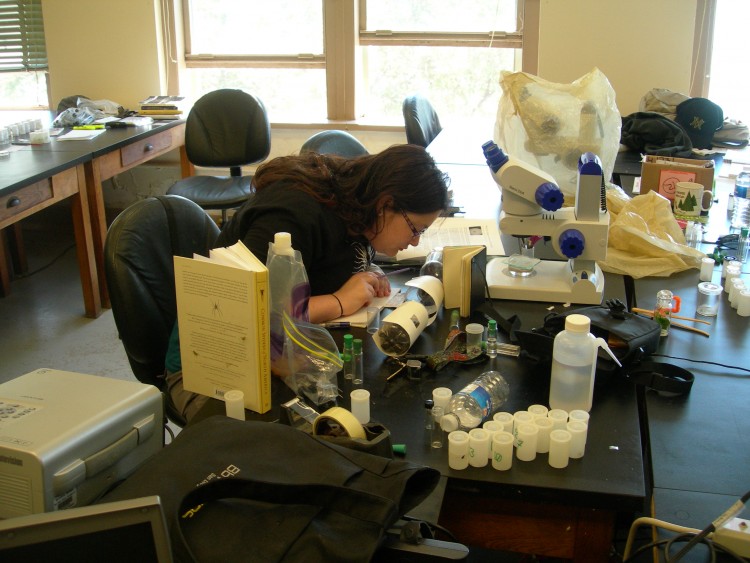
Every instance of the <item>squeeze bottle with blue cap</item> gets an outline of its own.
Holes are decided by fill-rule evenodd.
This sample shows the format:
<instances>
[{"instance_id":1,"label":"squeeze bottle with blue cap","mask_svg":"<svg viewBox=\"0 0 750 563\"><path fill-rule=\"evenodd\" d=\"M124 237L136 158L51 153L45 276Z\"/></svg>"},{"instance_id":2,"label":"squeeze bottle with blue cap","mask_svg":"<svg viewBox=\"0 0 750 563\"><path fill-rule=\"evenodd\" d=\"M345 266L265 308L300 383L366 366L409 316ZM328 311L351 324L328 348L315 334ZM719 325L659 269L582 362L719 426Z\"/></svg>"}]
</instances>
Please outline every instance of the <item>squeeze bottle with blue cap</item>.
<instances>
[{"instance_id":1,"label":"squeeze bottle with blue cap","mask_svg":"<svg viewBox=\"0 0 750 563\"><path fill-rule=\"evenodd\" d=\"M489 419L505 402L509 395L509 384L498 371L492 370L483 373L471 383L458 392L453 394L446 409L446 413L441 420L442 431L450 432L456 430L462 430L466 431L480 426L481 423Z\"/></svg>"},{"instance_id":2,"label":"squeeze bottle with blue cap","mask_svg":"<svg viewBox=\"0 0 750 563\"><path fill-rule=\"evenodd\" d=\"M572 314L566 317L565 329L556 335L554 341L549 400L550 408L568 411L579 409L588 412L592 408L594 382L596 369L598 348L603 347L618 365L621 365L603 339L594 337L590 332L590 319L584 315Z\"/></svg>"}]
</instances>

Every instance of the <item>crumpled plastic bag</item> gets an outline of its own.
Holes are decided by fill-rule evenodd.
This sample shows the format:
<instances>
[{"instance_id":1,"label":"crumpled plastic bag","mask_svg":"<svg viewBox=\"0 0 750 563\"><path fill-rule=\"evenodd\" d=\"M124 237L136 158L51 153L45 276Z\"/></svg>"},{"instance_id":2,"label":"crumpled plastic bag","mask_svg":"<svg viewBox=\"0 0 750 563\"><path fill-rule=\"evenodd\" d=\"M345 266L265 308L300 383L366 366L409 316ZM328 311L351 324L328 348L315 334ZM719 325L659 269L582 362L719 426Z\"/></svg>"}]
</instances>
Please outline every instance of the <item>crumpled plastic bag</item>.
<instances>
[{"instance_id":1,"label":"crumpled plastic bag","mask_svg":"<svg viewBox=\"0 0 750 563\"><path fill-rule=\"evenodd\" d=\"M495 141L508 155L535 166L553 176L566 197L566 203L574 201L577 186L578 160L584 152L593 152L601 159L605 178L611 177L620 142L621 117L615 102L615 92L605 75L599 69L595 69L570 84L553 83L524 72L503 72L500 82L502 89L495 127Z\"/></svg>"},{"instance_id":2,"label":"crumpled plastic bag","mask_svg":"<svg viewBox=\"0 0 750 563\"><path fill-rule=\"evenodd\" d=\"M615 190L607 189L607 203L611 218L608 239L607 259L599 264L602 271L631 276L636 279L649 276L664 277L692 268L700 268L700 263L705 253L686 245L684 234L673 215L670 201L652 190L630 199L620 188Z\"/></svg>"},{"instance_id":3,"label":"crumpled plastic bag","mask_svg":"<svg viewBox=\"0 0 750 563\"><path fill-rule=\"evenodd\" d=\"M89 124L99 119L112 116L121 117L125 116L129 112L120 105L113 101L104 99L100 100L92 100L83 96L72 96L61 100L58 109L59 113L53 122L53 127L66 127L81 126Z\"/></svg>"}]
</instances>

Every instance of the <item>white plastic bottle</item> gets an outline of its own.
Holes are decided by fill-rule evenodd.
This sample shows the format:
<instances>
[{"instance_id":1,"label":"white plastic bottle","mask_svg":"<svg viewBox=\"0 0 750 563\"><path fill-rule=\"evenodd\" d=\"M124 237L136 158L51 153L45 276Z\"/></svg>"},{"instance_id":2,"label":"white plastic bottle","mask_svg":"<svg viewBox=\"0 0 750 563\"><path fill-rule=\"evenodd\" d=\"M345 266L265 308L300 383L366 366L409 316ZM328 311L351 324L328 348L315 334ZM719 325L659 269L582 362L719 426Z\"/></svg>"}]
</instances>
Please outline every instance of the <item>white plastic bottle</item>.
<instances>
[{"instance_id":1,"label":"white plastic bottle","mask_svg":"<svg viewBox=\"0 0 750 563\"><path fill-rule=\"evenodd\" d=\"M509 393L509 385L499 372L493 370L482 373L478 378L458 392L452 395L445 414L441 420L442 431L450 432L454 430L462 430L466 431L480 426L482 422L489 419L502 405L507 400Z\"/></svg>"},{"instance_id":2,"label":"white plastic bottle","mask_svg":"<svg viewBox=\"0 0 750 563\"><path fill-rule=\"evenodd\" d=\"M566 317L565 329L556 335L554 340L549 402L551 408L569 411L576 409L589 411L592 405L593 391L593 382L595 373L597 348L595 337L589 332L590 326L590 319L584 315L572 314Z\"/></svg>"},{"instance_id":3,"label":"white plastic bottle","mask_svg":"<svg viewBox=\"0 0 750 563\"><path fill-rule=\"evenodd\" d=\"M274 362L281 356L284 342L283 317L283 312L288 313L293 319L307 321L308 317L307 309L310 293L309 283L304 265L299 252L292 247L291 235L286 232L275 233L274 241L270 243L266 264L269 274L269 291L271 346L271 358Z\"/></svg>"},{"instance_id":4,"label":"white plastic bottle","mask_svg":"<svg viewBox=\"0 0 750 563\"><path fill-rule=\"evenodd\" d=\"M620 364L603 339L594 337L590 332L590 319L584 315L572 314L566 317L565 330L558 333L554 340L549 402L551 408L569 411L579 409L588 412L592 406L598 347L604 348L618 365Z\"/></svg>"}]
</instances>

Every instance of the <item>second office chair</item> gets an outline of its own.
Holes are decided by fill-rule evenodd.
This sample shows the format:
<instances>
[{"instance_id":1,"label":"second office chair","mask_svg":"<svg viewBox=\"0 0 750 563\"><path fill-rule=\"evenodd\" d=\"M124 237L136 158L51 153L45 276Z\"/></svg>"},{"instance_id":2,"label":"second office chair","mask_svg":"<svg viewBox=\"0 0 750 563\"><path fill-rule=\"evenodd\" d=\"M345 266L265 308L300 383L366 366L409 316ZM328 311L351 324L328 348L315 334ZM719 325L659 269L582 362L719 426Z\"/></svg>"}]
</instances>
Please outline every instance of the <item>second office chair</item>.
<instances>
[{"instance_id":1,"label":"second office chair","mask_svg":"<svg viewBox=\"0 0 750 563\"><path fill-rule=\"evenodd\" d=\"M402 110L404 118L406 134L408 143L427 147L437 135L441 132L442 128L437 113L431 104L425 97L418 95L413 95L406 97L402 105Z\"/></svg>"},{"instance_id":2,"label":"second office chair","mask_svg":"<svg viewBox=\"0 0 750 563\"><path fill-rule=\"evenodd\" d=\"M257 97L237 89L220 89L206 94L197 100L188 114L185 133L185 148L188 160L195 166L220 168L229 167L230 176L195 175L179 180L167 190L168 194L179 195L191 200L207 210L222 210L222 221L226 221L228 209L239 207L251 194L252 176L242 174L241 166L262 162L270 153L270 126L264 105Z\"/></svg>"}]
</instances>

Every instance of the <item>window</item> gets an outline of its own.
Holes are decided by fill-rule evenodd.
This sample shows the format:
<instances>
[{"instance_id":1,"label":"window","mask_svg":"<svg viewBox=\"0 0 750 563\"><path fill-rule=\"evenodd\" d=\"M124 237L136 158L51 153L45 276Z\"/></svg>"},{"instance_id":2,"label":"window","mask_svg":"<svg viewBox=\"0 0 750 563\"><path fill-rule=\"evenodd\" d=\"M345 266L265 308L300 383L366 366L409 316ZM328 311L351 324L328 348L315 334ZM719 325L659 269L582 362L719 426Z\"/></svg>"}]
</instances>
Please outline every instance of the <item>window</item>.
<instances>
[{"instance_id":1,"label":"window","mask_svg":"<svg viewBox=\"0 0 750 563\"><path fill-rule=\"evenodd\" d=\"M455 116L480 115L494 117L499 97L500 70L520 70L523 35L523 0L477 0L467 3L442 0L280 0L261 4L237 0L182 0L185 71L180 74L180 92L194 98L216 88L235 87L254 93L264 101L272 121L308 121L312 119L361 120L378 124L402 124L401 104L405 96L419 91L430 99L443 121Z\"/></svg>"},{"instance_id":2,"label":"window","mask_svg":"<svg viewBox=\"0 0 750 563\"><path fill-rule=\"evenodd\" d=\"M750 52L747 47L747 39L744 33L744 23L750 21L750 4L745 0L719 0L716 4L711 54L709 90L707 97L722 107L725 117L742 120L745 124L750 124L750 102L747 95L750 90Z\"/></svg>"},{"instance_id":3,"label":"window","mask_svg":"<svg viewBox=\"0 0 750 563\"><path fill-rule=\"evenodd\" d=\"M41 0L0 0L0 97L3 109L41 109L49 107L47 83L47 60L42 15Z\"/></svg>"}]
</instances>

